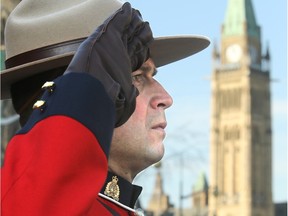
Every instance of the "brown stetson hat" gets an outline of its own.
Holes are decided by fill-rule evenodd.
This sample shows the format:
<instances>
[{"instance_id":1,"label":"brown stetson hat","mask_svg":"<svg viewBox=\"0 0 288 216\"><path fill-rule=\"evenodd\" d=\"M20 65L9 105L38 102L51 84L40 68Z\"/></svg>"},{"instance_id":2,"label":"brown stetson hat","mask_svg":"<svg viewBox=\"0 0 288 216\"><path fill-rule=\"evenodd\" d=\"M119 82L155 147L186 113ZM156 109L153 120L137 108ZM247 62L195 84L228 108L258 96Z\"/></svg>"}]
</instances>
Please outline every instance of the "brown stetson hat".
<instances>
[{"instance_id":1,"label":"brown stetson hat","mask_svg":"<svg viewBox=\"0 0 288 216\"><path fill-rule=\"evenodd\" d=\"M86 38L114 12L122 6L123 2L118 0L22 0L12 12L8 18L5 29L6 69L1 72L1 99L5 99L10 98L10 88L11 84L28 77L55 68L68 65L79 45ZM184 58L194 54L206 48L210 43L209 39L203 36L198 36L186 35L184 36L178 36L156 37L150 48L151 58L155 61L156 68Z\"/></svg>"}]
</instances>

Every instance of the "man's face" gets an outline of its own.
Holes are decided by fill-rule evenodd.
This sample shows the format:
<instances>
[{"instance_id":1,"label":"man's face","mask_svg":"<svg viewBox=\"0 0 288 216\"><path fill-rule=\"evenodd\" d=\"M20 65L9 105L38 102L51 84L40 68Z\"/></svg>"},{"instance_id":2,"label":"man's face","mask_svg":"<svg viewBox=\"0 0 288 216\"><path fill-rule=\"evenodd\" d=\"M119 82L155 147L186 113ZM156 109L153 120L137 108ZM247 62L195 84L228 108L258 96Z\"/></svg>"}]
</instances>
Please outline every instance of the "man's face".
<instances>
[{"instance_id":1,"label":"man's face","mask_svg":"<svg viewBox=\"0 0 288 216\"><path fill-rule=\"evenodd\" d=\"M167 124L165 116L165 109L172 105L172 98L158 82L153 77L157 71L152 60L148 59L139 70L132 72L133 79L133 83L139 91L139 95L136 99L136 108L134 112L127 122L114 130L113 138L110 152L109 165L113 172L116 166L117 170L121 169L131 173L132 178L145 168L159 161L164 156L164 150L163 141L165 137L165 128Z\"/></svg>"}]
</instances>

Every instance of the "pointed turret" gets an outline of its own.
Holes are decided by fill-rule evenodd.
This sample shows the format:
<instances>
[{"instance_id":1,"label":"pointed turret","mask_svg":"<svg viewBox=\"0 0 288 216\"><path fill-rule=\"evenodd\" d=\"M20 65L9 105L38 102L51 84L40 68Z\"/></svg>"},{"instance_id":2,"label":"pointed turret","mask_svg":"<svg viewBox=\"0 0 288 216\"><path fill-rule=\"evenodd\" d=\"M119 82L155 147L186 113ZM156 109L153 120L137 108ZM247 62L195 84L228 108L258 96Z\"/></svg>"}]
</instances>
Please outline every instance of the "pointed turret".
<instances>
[{"instance_id":1,"label":"pointed turret","mask_svg":"<svg viewBox=\"0 0 288 216\"><path fill-rule=\"evenodd\" d=\"M213 51L212 52L212 56L213 60L219 60L220 56L219 50L216 42L214 42Z\"/></svg>"},{"instance_id":2,"label":"pointed turret","mask_svg":"<svg viewBox=\"0 0 288 216\"><path fill-rule=\"evenodd\" d=\"M172 206L169 200L169 196L165 194L164 190L163 189L163 181L162 176L160 172L161 165L158 164L158 166L156 166L157 170L156 178L155 180L155 184L152 196L148 205L147 210L152 213L153 213L154 216L158 216L165 215L165 213L171 213L173 210L173 204Z\"/></svg>"},{"instance_id":3,"label":"pointed turret","mask_svg":"<svg viewBox=\"0 0 288 216\"><path fill-rule=\"evenodd\" d=\"M201 173L198 177L198 178L194 186L193 187L193 191L194 193L206 191L208 190L208 185L205 173Z\"/></svg>"},{"instance_id":4,"label":"pointed turret","mask_svg":"<svg viewBox=\"0 0 288 216\"><path fill-rule=\"evenodd\" d=\"M208 215L208 188L209 190L207 179L205 173L202 172L199 176L194 186L193 187L192 200L193 210L192 214L193 216L204 215Z\"/></svg>"},{"instance_id":5,"label":"pointed turret","mask_svg":"<svg viewBox=\"0 0 288 216\"><path fill-rule=\"evenodd\" d=\"M266 52L262 57L262 68L264 72L268 72L269 74L270 70L270 59L271 59L269 46L267 43L267 47Z\"/></svg>"},{"instance_id":6,"label":"pointed turret","mask_svg":"<svg viewBox=\"0 0 288 216\"><path fill-rule=\"evenodd\" d=\"M264 57L265 59L270 61L270 53L269 44L267 44L267 46L266 55Z\"/></svg>"}]
</instances>

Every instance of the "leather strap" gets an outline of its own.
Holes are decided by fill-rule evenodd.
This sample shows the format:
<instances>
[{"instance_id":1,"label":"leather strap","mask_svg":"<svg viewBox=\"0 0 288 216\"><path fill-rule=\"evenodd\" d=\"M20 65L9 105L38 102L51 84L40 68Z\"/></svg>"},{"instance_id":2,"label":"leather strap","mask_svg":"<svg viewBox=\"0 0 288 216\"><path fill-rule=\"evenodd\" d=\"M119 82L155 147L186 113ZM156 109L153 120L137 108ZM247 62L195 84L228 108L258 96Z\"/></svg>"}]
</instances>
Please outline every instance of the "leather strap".
<instances>
[{"instance_id":1,"label":"leather strap","mask_svg":"<svg viewBox=\"0 0 288 216\"><path fill-rule=\"evenodd\" d=\"M79 38L81 39L70 40L72 41L67 41L55 44L25 52L12 57L6 60L5 63L6 69L8 69L14 67L32 62L43 59L63 54L71 52L76 52L76 51L79 46L86 38Z\"/></svg>"}]
</instances>

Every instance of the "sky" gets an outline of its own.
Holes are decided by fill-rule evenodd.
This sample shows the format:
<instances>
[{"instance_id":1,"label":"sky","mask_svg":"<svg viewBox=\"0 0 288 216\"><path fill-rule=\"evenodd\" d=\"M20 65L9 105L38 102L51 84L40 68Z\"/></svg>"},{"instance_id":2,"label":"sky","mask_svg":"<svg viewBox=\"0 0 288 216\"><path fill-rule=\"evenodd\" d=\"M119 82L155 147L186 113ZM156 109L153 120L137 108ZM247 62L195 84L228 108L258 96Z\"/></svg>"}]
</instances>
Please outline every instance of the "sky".
<instances>
[{"instance_id":1,"label":"sky","mask_svg":"<svg viewBox=\"0 0 288 216\"><path fill-rule=\"evenodd\" d=\"M227 0L203 0L199 1L193 0L129 0L132 6L140 10L144 19L149 22L155 36L192 34L208 36L212 43L206 50L183 60L159 68L156 78L166 89L174 99L174 105L166 111L168 124L165 142L166 153L162 161L162 167L160 171L163 177L164 185L164 190L170 197L172 204L179 206L180 183L183 185L183 195L189 195L199 175L204 172L207 176L209 183L209 162L210 96L211 92L209 76L211 76L212 66L211 56L214 43L219 47L221 26L224 22ZM269 46L271 57L271 90L272 98L273 164L273 202L280 202L287 201L287 5L286 0L267 1L259 0L252 0L257 23L261 26L263 51ZM155 183L156 167L151 167L139 174L134 183L142 185L144 189L140 198L143 206L147 206ZM184 206L191 207L191 199L184 199Z\"/></svg>"}]
</instances>

